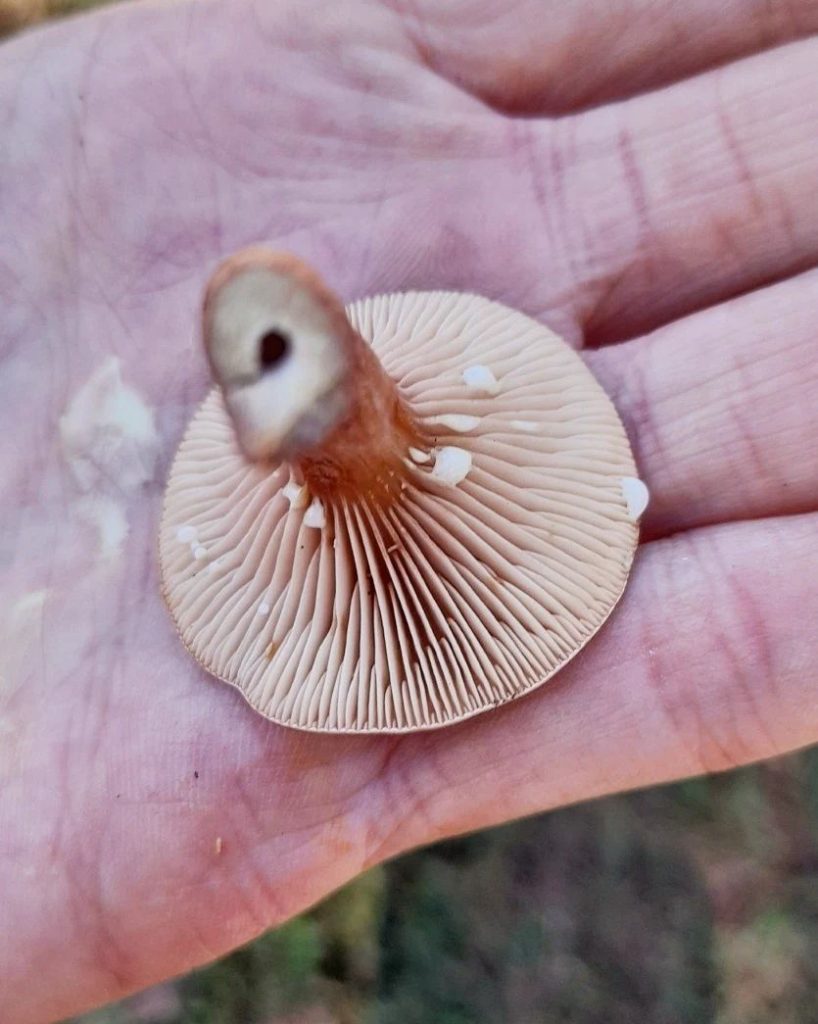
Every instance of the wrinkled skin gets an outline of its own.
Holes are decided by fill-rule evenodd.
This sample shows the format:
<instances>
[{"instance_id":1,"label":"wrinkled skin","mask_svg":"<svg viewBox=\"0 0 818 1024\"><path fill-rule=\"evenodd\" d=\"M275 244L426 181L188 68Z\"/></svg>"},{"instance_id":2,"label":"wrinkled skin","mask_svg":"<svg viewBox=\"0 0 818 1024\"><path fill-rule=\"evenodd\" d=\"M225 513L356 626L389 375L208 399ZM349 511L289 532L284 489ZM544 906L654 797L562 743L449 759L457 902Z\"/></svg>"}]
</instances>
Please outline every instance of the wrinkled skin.
<instances>
[{"instance_id":1,"label":"wrinkled skin","mask_svg":"<svg viewBox=\"0 0 818 1024\"><path fill-rule=\"evenodd\" d=\"M818 217L816 205L818 46L815 2L542 0L309 4L183 1L118 8L5 43L0 62L0 397L4 438L0 447L0 986L5 1024L30 1024L65 1016L208 961L314 902L367 867L414 845L585 798L762 759L814 741L818 735L818 471ZM256 240L288 248L314 263L345 298L415 286L475 290L531 313L577 344L621 409L653 496L630 588L604 631L550 686L508 707L439 733L398 738L317 737L286 730L252 715L238 694L203 674L182 650L158 596L155 539L164 475L187 418L209 383L195 328L203 281L221 255ZM112 354L126 383L152 411L161 448L142 481L90 478L125 513L127 536L102 558L97 530L82 511L89 499L67 461L58 424L78 390Z\"/></svg>"}]
</instances>

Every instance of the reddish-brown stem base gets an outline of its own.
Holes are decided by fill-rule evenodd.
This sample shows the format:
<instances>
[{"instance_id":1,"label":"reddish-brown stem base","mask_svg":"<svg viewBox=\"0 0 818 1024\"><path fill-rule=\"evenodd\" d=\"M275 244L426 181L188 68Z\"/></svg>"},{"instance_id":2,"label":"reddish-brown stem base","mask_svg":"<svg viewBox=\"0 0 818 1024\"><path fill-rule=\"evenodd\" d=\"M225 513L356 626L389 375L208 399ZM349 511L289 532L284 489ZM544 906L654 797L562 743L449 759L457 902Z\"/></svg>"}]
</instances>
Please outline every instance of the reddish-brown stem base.
<instances>
[{"instance_id":1,"label":"reddish-brown stem base","mask_svg":"<svg viewBox=\"0 0 818 1024\"><path fill-rule=\"evenodd\" d=\"M316 450L296 460L296 466L311 494L323 502L342 500L364 501L378 505L388 505L400 495L409 473L407 462L411 448L426 449L428 441L393 379L389 377L366 342L357 336L352 369L349 377L350 411Z\"/></svg>"}]
</instances>

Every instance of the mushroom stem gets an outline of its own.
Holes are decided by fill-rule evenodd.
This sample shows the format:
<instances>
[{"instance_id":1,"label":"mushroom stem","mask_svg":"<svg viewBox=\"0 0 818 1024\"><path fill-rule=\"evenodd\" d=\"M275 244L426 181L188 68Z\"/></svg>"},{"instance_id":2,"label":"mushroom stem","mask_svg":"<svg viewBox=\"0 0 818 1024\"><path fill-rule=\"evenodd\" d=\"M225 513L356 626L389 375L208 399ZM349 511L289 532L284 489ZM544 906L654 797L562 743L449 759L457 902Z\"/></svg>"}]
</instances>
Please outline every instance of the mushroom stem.
<instances>
[{"instance_id":1,"label":"mushroom stem","mask_svg":"<svg viewBox=\"0 0 818 1024\"><path fill-rule=\"evenodd\" d=\"M410 449L427 448L423 433L394 380L385 372L372 349L347 319L343 303L310 268L289 254L254 247L230 257L216 270L208 286L204 304L204 343L213 374L221 389L243 453L252 461L290 462L298 479L319 501L356 500L387 504L399 494L406 479Z\"/></svg>"},{"instance_id":2,"label":"mushroom stem","mask_svg":"<svg viewBox=\"0 0 818 1024\"><path fill-rule=\"evenodd\" d=\"M349 324L349 371L342 386L346 392L346 413L322 441L296 455L291 461L312 494L321 501L366 499L382 505L397 497L408 475L407 463L410 448L425 448L427 443L416 419L393 379L385 371L372 349Z\"/></svg>"}]
</instances>

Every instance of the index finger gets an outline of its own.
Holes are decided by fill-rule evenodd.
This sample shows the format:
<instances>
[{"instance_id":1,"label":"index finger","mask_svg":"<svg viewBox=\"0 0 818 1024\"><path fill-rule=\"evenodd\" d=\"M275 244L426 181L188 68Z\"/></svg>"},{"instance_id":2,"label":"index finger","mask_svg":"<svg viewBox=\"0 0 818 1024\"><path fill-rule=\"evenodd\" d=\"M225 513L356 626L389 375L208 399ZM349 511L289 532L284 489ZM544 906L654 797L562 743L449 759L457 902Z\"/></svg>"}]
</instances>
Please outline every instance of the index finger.
<instances>
[{"instance_id":1,"label":"index finger","mask_svg":"<svg viewBox=\"0 0 818 1024\"><path fill-rule=\"evenodd\" d=\"M427 64L495 107L516 112L563 113L658 87L732 60L818 32L818 4L811 0L789 2L757 0L686 0L685 4L666 0L583 0L567 3L562 0L516 0L501 5L472 0L444 4L424 0L413 4L393 3L408 33Z\"/></svg>"}]
</instances>

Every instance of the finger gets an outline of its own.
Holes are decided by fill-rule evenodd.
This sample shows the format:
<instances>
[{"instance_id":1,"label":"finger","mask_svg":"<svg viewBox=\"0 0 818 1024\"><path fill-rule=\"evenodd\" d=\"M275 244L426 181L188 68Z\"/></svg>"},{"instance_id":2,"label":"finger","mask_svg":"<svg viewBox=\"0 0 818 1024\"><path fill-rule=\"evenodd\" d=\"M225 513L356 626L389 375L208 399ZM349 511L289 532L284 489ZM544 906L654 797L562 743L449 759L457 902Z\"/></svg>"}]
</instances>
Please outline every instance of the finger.
<instances>
[{"instance_id":1,"label":"finger","mask_svg":"<svg viewBox=\"0 0 818 1024\"><path fill-rule=\"evenodd\" d=\"M818 258L818 213L814 201L815 168L818 164L818 105L811 100L818 89L818 39L759 56L637 100L592 111L578 118L555 122L516 123L517 141L527 143L543 204L543 219L527 215L532 244L540 244L544 223L552 252L543 305L553 301L551 280L570 271L570 285L559 284L592 344L636 335L695 309L811 266ZM520 175L533 173L521 166Z\"/></svg>"},{"instance_id":2,"label":"finger","mask_svg":"<svg viewBox=\"0 0 818 1024\"><path fill-rule=\"evenodd\" d=\"M408 738L391 759L373 829L378 857L394 854L413 845L596 796L726 768L783 753L814 741L818 730L818 708L814 695L814 677L818 656L818 635L812 626L818 615L818 592L812 583L818 570L818 515L711 528L646 546L623 602L604 632L545 691L454 729Z\"/></svg>"},{"instance_id":3,"label":"finger","mask_svg":"<svg viewBox=\"0 0 818 1024\"><path fill-rule=\"evenodd\" d=\"M642 339L586 353L586 358L619 409L634 445L639 467L651 490L651 501L642 526L648 535L664 535L689 527L721 521L818 510L818 367L814 330L818 317L818 271L814 271L674 323Z\"/></svg>"},{"instance_id":4,"label":"finger","mask_svg":"<svg viewBox=\"0 0 818 1024\"><path fill-rule=\"evenodd\" d=\"M715 5L709 0L689 0L685 3L649 0L585 0L573 4L558 0L522 0L501 4L477 0L462 0L442 5L431 0L392 0L405 28L428 64L494 106L509 111L565 112L653 88L736 58L818 32L818 7L813 0L725 0Z\"/></svg>"}]
</instances>

